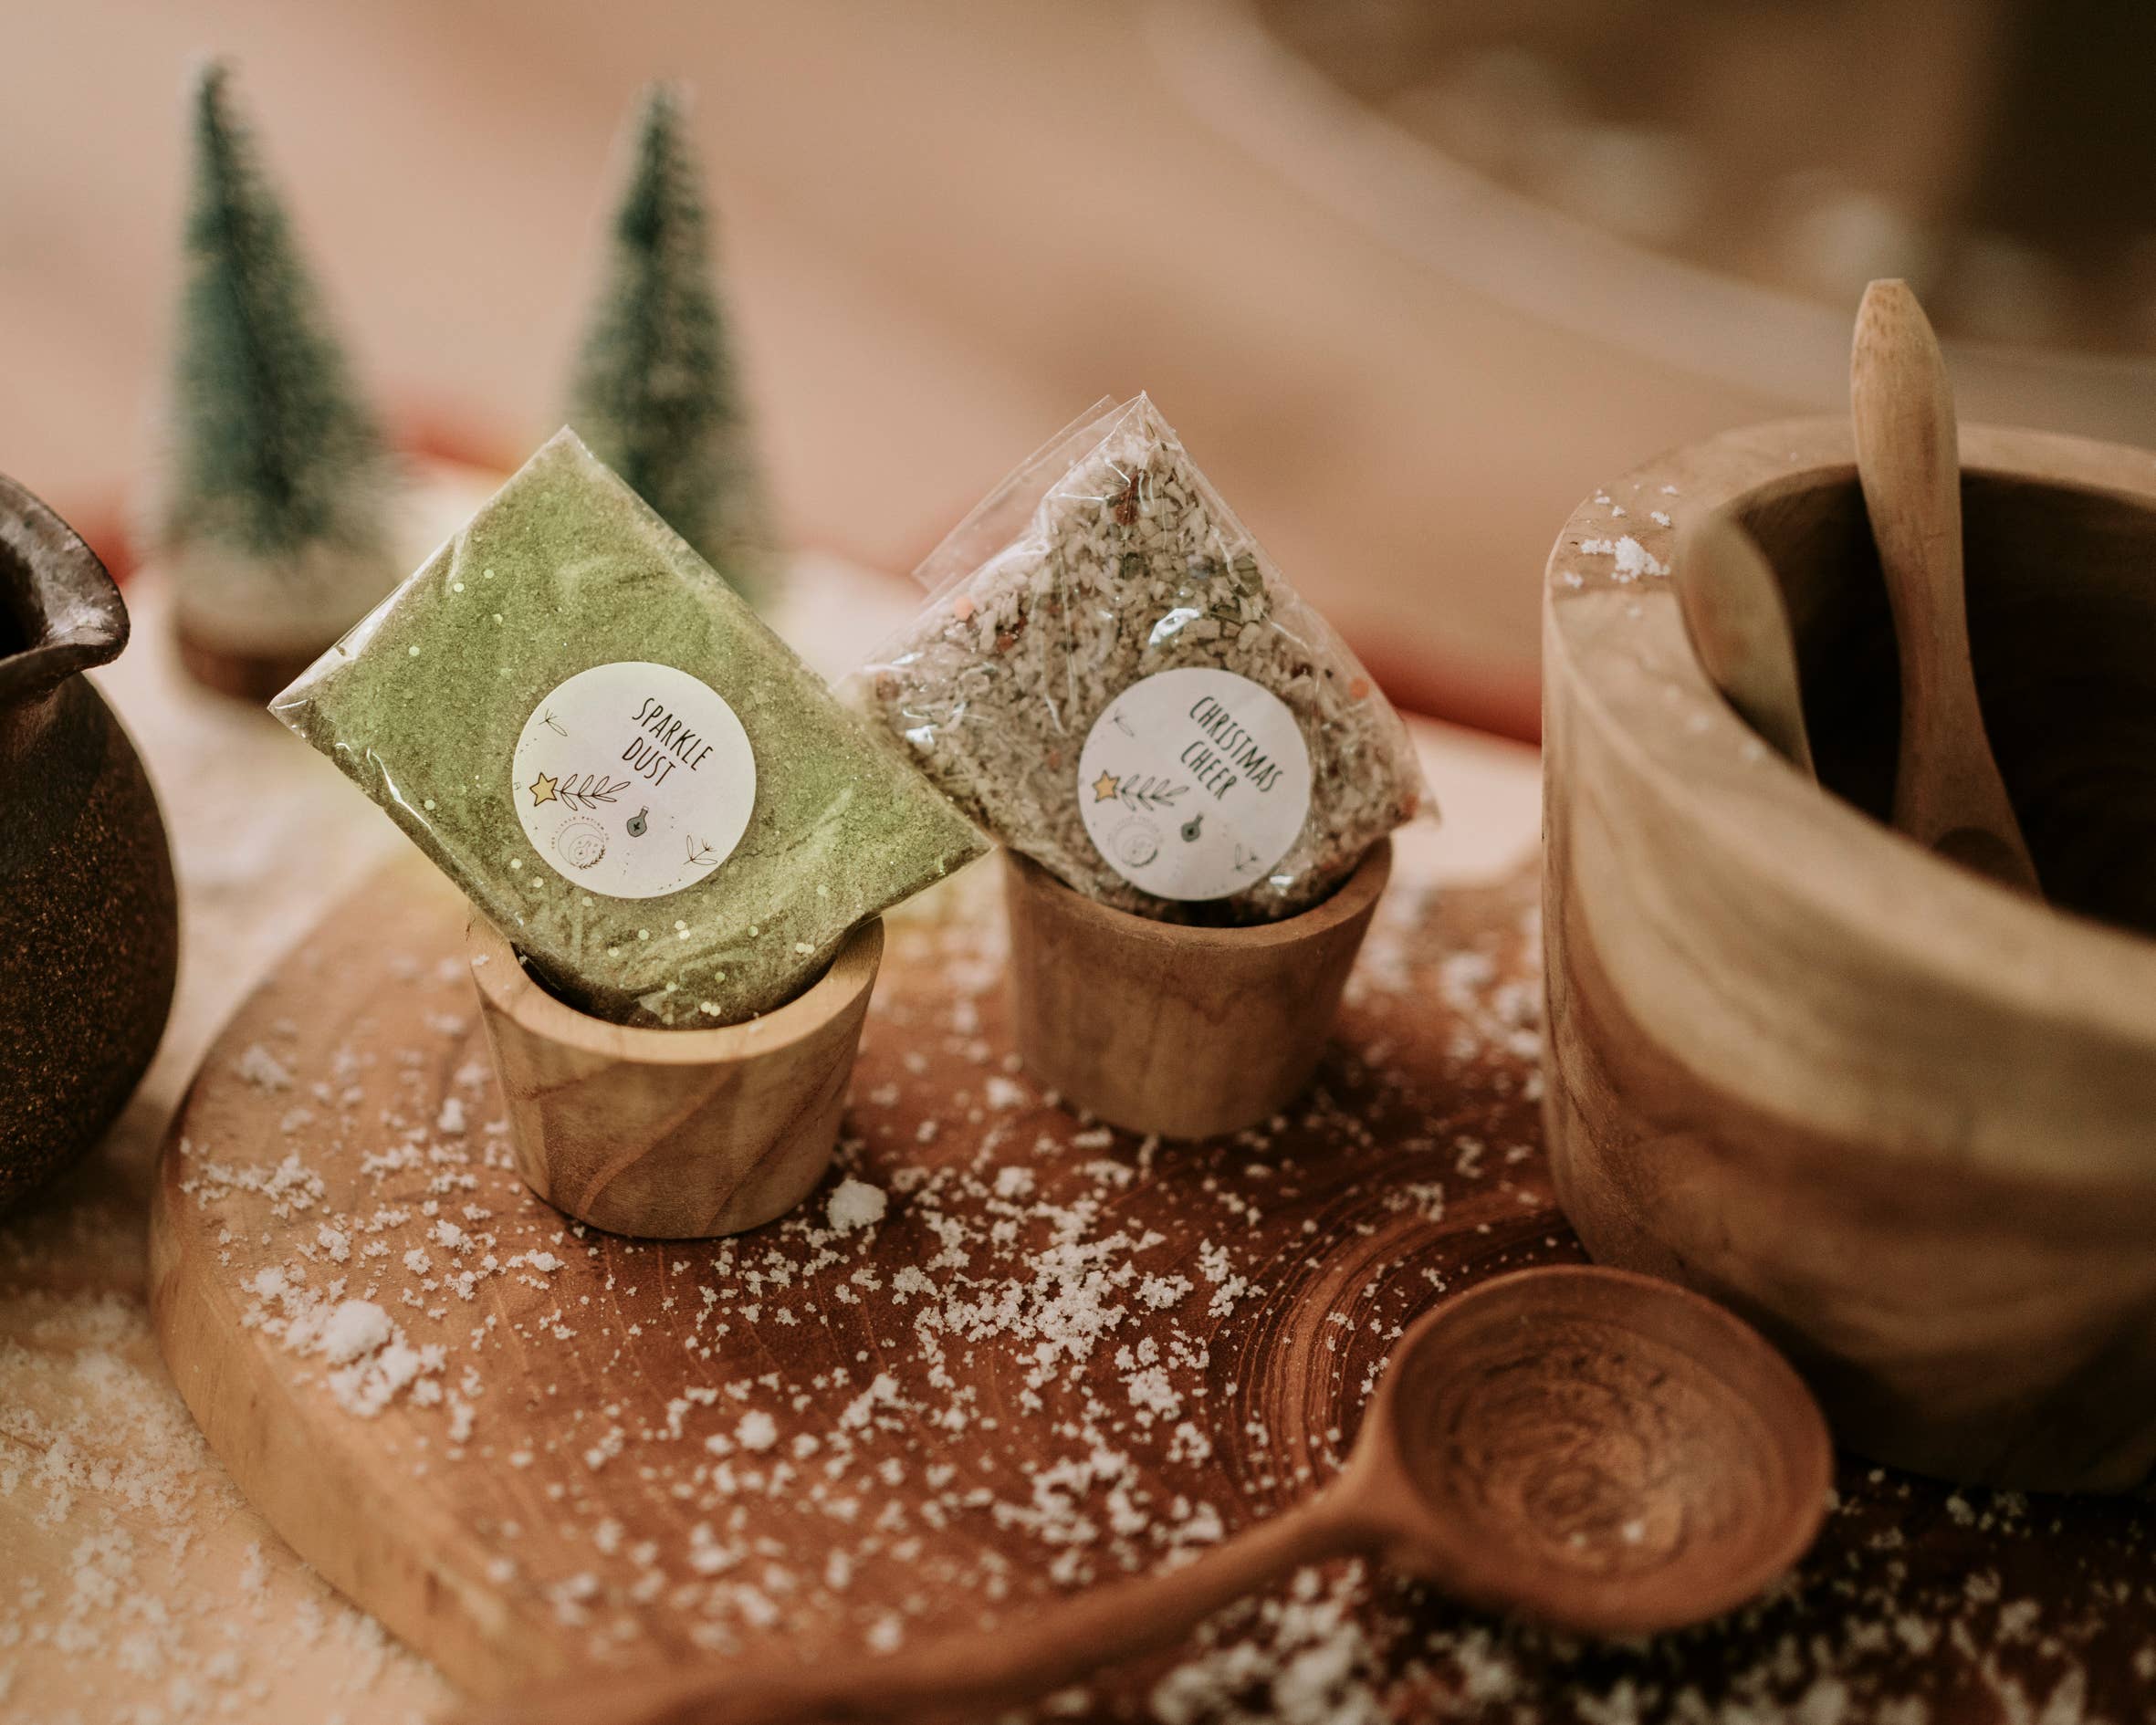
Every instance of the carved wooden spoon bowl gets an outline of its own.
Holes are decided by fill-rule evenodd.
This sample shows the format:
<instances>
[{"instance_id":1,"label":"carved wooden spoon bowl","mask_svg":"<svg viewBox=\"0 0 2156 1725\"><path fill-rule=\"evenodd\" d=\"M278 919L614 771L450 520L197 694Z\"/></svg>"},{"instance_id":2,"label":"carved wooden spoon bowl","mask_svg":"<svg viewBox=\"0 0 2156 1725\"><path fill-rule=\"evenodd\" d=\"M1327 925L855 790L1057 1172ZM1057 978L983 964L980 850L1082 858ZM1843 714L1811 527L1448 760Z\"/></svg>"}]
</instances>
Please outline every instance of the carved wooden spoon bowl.
<instances>
[{"instance_id":1,"label":"carved wooden spoon bowl","mask_svg":"<svg viewBox=\"0 0 2156 1725\"><path fill-rule=\"evenodd\" d=\"M1570 1266L1522 1272L1485 1283L1429 1316L1402 1342L1343 1481L1390 1525L1382 1554L1460 1600L1599 1636L1644 1634L1699 1622L1744 1603L1791 1565L1810 1543L1824 1515L1833 1464L1823 1417L1796 1373L1755 1333L1722 1307L1667 1282L1615 1270Z\"/></svg>"},{"instance_id":2,"label":"carved wooden spoon bowl","mask_svg":"<svg viewBox=\"0 0 2156 1725\"><path fill-rule=\"evenodd\" d=\"M1421 1319L1400 1342L1341 1475L1312 1499L1181 1568L1087 1595L989 1636L930 1644L889 1657L773 1669L619 1673L585 1686L555 1686L481 1715L487 1725L779 1725L780 1721L918 1719L1011 1707L1182 1638L1209 1615L1293 1569L1333 1556L1362 1552L1470 1603L1592 1635L1638 1635L1701 1622L1748 1600L1802 1555L1825 1515L1832 1452L1824 1421L1800 1378L1762 1338L1724 1309L1671 1284L1624 1271L1573 1265L1521 1271L1483 1283Z\"/></svg>"}]
</instances>

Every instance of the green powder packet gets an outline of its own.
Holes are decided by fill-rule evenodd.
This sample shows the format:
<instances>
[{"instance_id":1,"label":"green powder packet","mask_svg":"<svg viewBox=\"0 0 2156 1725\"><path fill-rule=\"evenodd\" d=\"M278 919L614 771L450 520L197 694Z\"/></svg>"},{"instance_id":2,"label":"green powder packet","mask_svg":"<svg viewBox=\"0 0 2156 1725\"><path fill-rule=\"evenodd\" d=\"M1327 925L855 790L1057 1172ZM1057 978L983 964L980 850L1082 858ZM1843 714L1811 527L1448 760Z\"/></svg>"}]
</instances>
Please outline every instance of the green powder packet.
<instances>
[{"instance_id":1,"label":"green powder packet","mask_svg":"<svg viewBox=\"0 0 2156 1725\"><path fill-rule=\"evenodd\" d=\"M986 850L976 829L845 706L664 521L566 429L550 440L445 546L272 703L272 710L374 798L520 950L536 975L571 1005L618 1023L688 1027L736 1022L780 1006L822 973L853 928Z\"/></svg>"}]
</instances>

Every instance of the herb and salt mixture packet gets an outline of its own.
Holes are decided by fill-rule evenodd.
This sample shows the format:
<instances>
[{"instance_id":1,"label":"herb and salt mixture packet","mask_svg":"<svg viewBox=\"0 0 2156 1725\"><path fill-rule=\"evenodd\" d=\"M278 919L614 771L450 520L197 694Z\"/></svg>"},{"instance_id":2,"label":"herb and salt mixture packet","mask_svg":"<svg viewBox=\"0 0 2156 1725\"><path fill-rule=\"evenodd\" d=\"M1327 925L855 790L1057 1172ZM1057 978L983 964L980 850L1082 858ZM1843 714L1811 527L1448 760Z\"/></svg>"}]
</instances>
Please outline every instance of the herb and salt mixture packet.
<instances>
[{"instance_id":1,"label":"herb and salt mixture packet","mask_svg":"<svg viewBox=\"0 0 2156 1725\"><path fill-rule=\"evenodd\" d=\"M781 1005L820 975L853 928L985 851L984 838L832 692L649 507L565 429L549 441L450 541L271 705L277 716L334 760L462 887L553 991L581 1009L622 1023L684 1027L734 1023Z\"/></svg>"},{"instance_id":2,"label":"herb and salt mixture packet","mask_svg":"<svg viewBox=\"0 0 2156 1725\"><path fill-rule=\"evenodd\" d=\"M1091 413L1010 477L961 524L921 569L932 598L910 629L861 674L857 690L931 779L988 831L1083 894L1156 920L1236 925L1273 921L1313 906L1345 880L1374 842L1413 816L1425 791L1406 727L1345 643L1288 583L1195 465L1148 397Z\"/></svg>"}]
</instances>

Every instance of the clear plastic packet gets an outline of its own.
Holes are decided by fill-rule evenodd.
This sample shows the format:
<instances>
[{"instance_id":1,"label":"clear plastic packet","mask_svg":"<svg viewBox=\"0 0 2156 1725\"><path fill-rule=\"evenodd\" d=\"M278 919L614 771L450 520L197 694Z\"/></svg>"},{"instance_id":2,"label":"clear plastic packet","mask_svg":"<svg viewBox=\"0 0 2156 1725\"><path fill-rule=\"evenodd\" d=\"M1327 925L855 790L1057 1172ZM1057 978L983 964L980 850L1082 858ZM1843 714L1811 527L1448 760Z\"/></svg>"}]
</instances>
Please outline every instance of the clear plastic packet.
<instances>
[{"instance_id":1,"label":"clear plastic packet","mask_svg":"<svg viewBox=\"0 0 2156 1725\"><path fill-rule=\"evenodd\" d=\"M1341 883L1377 840L1413 816L1427 795L1403 722L1333 629L1290 585L1200 473L1149 398L1143 396L1083 415L998 487L922 565L931 598L916 622L860 674L855 691L930 779L982 827L1077 890L1119 908L1170 922L1267 923L1311 907Z\"/></svg>"},{"instance_id":2,"label":"clear plastic packet","mask_svg":"<svg viewBox=\"0 0 2156 1725\"><path fill-rule=\"evenodd\" d=\"M339 764L476 904L550 989L579 1009L618 1022L685 1028L737 1022L783 1004L822 972L852 929L985 851L985 839L806 666L660 518L566 430L554 436L444 548L271 704L278 717Z\"/></svg>"}]
</instances>

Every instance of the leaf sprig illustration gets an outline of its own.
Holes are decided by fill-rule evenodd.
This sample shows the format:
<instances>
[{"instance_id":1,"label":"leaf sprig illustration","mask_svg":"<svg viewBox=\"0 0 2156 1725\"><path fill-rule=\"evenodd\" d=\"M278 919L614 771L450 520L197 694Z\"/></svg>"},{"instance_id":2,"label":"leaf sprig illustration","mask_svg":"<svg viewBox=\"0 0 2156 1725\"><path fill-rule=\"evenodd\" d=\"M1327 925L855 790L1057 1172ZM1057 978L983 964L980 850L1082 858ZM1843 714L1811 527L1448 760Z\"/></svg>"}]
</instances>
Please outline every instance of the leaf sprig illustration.
<instances>
[{"instance_id":1,"label":"leaf sprig illustration","mask_svg":"<svg viewBox=\"0 0 2156 1725\"><path fill-rule=\"evenodd\" d=\"M686 836L687 854L687 863L691 866L702 866L715 860L713 849L693 836Z\"/></svg>"},{"instance_id":2,"label":"leaf sprig illustration","mask_svg":"<svg viewBox=\"0 0 2156 1725\"><path fill-rule=\"evenodd\" d=\"M588 773L580 780L572 777L562 779L557 789L556 796L571 808L587 810L602 803L612 804L619 792L628 787L629 780L611 781L603 773Z\"/></svg>"},{"instance_id":3,"label":"leaf sprig illustration","mask_svg":"<svg viewBox=\"0 0 2156 1725\"><path fill-rule=\"evenodd\" d=\"M1117 800L1128 807L1140 812L1167 808L1189 789L1188 784L1174 783L1160 776L1125 777L1117 786Z\"/></svg>"}]
</instances>

